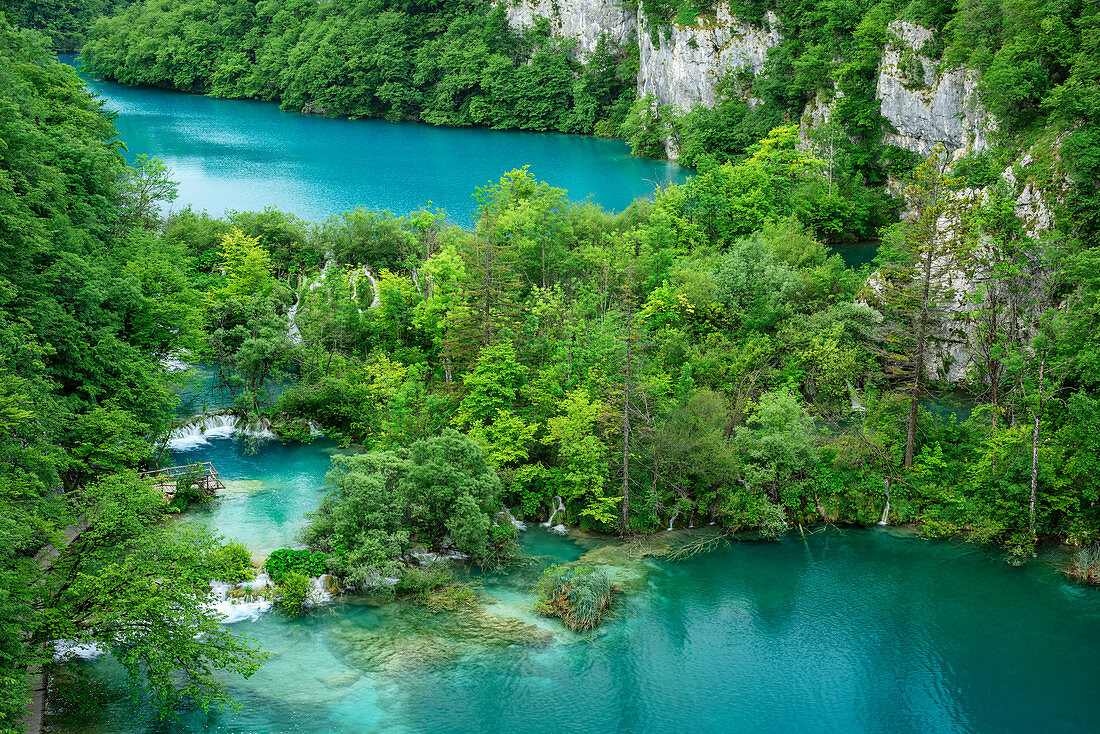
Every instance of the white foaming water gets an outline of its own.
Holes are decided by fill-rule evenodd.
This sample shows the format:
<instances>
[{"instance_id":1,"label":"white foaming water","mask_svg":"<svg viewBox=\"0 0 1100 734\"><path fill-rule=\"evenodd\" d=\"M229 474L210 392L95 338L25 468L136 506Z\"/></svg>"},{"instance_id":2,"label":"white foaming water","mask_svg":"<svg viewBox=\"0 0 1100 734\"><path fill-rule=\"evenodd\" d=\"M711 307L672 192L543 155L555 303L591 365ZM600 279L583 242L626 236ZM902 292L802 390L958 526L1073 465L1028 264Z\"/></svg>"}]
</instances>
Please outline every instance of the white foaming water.
<instances>
[{"instance_id":1,"label":"white foaming water","mask_svg":"<svg viewBox=\"0 0 1100 734\"><path fill-rule=\"evenodd\" d=\"M178 354L172 354L165 358L162 362L169 372L180 372L192 369L192 365L182 360Z\"/></svg>"},{"instance_id":2,"label":"white foaming water","mask_svg":"<svg viewBox=\"0 0 1100 734\"><path fill-rule=\"evenodd\" d=\"M241 427L236 416L225 414L208 416L173 431L169 437L169 446L174 450L185 450L208 444L210 439L219 438L229 438L238 432L250 437L267 439L275 438L269 419L263 418L253 424Z\"/></svg>"},{"instance_id":3,"label":"white foaming water","mask_svg":"<svg viewBox=\"0 0 1100 734\"><path fill-rule=\"evenodd\" d=\"M54 660L61 661L76 658L87 660L91 660L105 655L107 651L94 643L81 643L71 640L60 640L55 643Z\"/></svg>"},{"instance_id":4,"label":"white foaming water","mask_svg":"<svg viewBox=\"0 0 1100 734\"><path fill-rule=\"evenodd\" d=\"M300 302L300 298L296 297L295 301L287 312L288 323L287 334L290 341L295 344L300 344L302 340L300 331L296 323L296 317Z\"/></svg>"},{"instance_id":5,"label":"white foaming water","mask_svg":"<svg viewBox=\"0 0 1100 734\"><path fill-rule=\"evenodd\" d=\"M247 589L256 592L260 591L268 587L273 585L269 575L265 572L260 572L253 580L242 582L236 585L238 588Z\"/></svg>"},{"instance_id":6,"label":"white foaming water","mask_svg":"<svg viewBox=\"0 0 1100 734\"><path fill-rule=\"evenodd\" d=\"M882 516L876 525L883 526L888 526L888 517L891 510L890 503L890 480L888 479L884 479L885 489L886 501Z\"/></svg>"},{"instance_id":7,"label":"white foaming water","mask_svg":"<svg viewBox=\"0 0 1100 734\"><path fill-rule=\"evenodd\" d=\"M555 532L563 533L568 531L565 525L554 526L553 521L555 517L559 512L564 515L566 511L563 500L560 496L555 495L553 499L553 504L552 511L546 522L542 523L542 526L550 529ZM566 528L564 531L558 528Z\"/></svg>"},{"instance_id":8,"label":"white foaming water","mask_svg":"<svg viewBox=\"0 0 1100 734\"><path fill-rule=\"evenodd\" d=\"M368 266L364 264L362 268L362 272L366 277L371 286L372 298L371 308L377 308L380 304L380 297L377 283Z\"/></svg>"},{"instance_id":9,"label":"white foaming water","mask_svg":"<svg viewBox=\"0 0 1100 734\"><path fill-rule=\"evenodd\" d=\"M678 507L672 516L671 516L669 524L667 531L672 531L675 520L676 520L681 512Z\"/></svg>"},{"instance_id":10,"label":"white foaming water","mask_svg":"<svg viewBox=\"0 0 1100 734\"><path fill-rule=\"evenodd\" d=\"M235 600L229 598L230 584L218 581L210 581L212 599L209 607L223 617L223 623L230 624L247 620L252 621L258 619L260 615L272 608L273 602L267 599Z\"/></svg>"},{"instance_id":11,"label":"white foaming water","mask_svg":"<svg viewBox=\"0 0 1100 734\"><path fill-rule=\"evenodd\" d=\"M210 581L212 600L208 606L222 616L224 625L245 621L254 621L274 606L274 600L258 595L262 592L273 590L274 586L267 572L261 572L255 579L233 585L219 581ZM329 589L339 587L337 579L330 574L310 578L310 584L305 606L319 606L330 602L336 597ZM236 598L229 596L233 589L243 590L250 593Z\"/></svg>"},{"instance_id":12,"label":"white foaming water","mask_svg":"<svg viewBox=\"0 0 1100 734\"><path fill-rule=\"evenodd\" d=\"M502 510L497 515L493 523L499 525L501 520L505 520L511 523L514 528L520 531L523 531L527 529L527 525L525 522L517 520L506 506L502 505Z\"/></svg>"},{"instance_id":13,"label":"white foaming water","mask_svg":"<svg viewBox=\"0 0 1100 734\"><path fill-rule=\"evenodd\" d=\"M557 525L548 527L550 531L561 535L567 535L570 531L569 527L564 524Z\"/></svg>"}]
</instances>

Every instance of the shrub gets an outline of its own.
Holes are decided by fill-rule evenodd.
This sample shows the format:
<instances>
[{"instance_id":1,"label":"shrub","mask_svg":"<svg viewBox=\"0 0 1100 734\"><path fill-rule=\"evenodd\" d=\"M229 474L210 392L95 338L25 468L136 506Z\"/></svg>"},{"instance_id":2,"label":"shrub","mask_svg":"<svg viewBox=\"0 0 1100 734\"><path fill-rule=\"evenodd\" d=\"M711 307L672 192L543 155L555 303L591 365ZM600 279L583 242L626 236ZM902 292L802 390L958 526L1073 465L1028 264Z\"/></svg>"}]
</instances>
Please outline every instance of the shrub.
<instances>
[{"instance_id":1,"label":"shrub","mask_svg":"<svg viewBox=\"0 0 1100 734\"><path fill-rule=\"evenodd\" d=\"M404 596L410 601L425 607L436 613L443 611L455 611L461 607L474 605L477 601L477 592L473 585L456 581L453 572L443 564L419 568L409 568L402 576L395 588L396 593Z\"/></svg>"},{"instance_id":2,"label":"shrub","mask_svg":"<svg viewBox=\"0 0 1100 734\"><path fill-rule=\"evenodd\" d=\"M288 572L296 572L309 577L321 575L327 571L328 559L323 553L302 549L280 549L273 552L268 558L265 564L265 569L274 583L279 584Z\"/></svg>"},{"instance_id":3,"label":"shrub","mask_svg":"<svg viewBox=\"0 0 1100 734\"><path fill-rule=\"evenodd\" d=\"M256 575L252 563L251 552L244 544L236 541L231 541L223 544L214 551L210 560L213 579L230 583L237 583L251 579Z\"/></svg>"},{"instance_id":4,"label":"shrub","mask_svg":"<svg viewBox=\"0 0 1100 734\"><path fill-rule=\"evenodd\" d=\"M276 606L283 612L291 616L301 615L303 606L309 597L310 585L310 577L293 570L283 572L282 580L277 587Z\"/></svg>"},{"instance_id":5,"label":"shrub","mask_svg":"<svg viewBox=\"0 0 1100 734\"><path fill-rule=\"evenodd\" d=\"M542 615L560 617L569 628L576 630L586 630L594 628L611 605L612 595L611 580L607 574L591 566L580 565L563 567L555 565L545 570L537 586L538 596L535 609Z\"/></svg>"}]
</instances>

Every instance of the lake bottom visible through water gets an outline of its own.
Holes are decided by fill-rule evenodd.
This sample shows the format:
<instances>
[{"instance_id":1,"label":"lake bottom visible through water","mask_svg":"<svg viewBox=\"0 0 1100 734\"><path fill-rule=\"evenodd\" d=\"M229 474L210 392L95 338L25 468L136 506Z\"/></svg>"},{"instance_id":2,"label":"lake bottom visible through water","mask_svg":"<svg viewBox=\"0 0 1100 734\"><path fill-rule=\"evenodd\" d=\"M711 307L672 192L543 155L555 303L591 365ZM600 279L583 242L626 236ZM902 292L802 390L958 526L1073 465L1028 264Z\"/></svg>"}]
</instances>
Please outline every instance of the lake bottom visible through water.
<instances>
[{"instance_id":1,"label":"lake bottom visible through water","mask_svg":"<svg viewBox=\"0 0 1100 734\"><path fill-rule=\"evenodd\" d=\"M1096 593L1073 585L1040 560L1020 569L973 545L925 541L889 528L790 531L780 542L738 542L681 562L635 553L615 540L574 533L562 537L534 524L520 534L521 559L498 573L466 570L487 596L480 610L435 614L412 604L349 594L294 620L271 611L231 627L259 641L272 657L251 679L228 678L239 712L190 713L171 725L154 723L128 697L117 666L107 658L82 663L97 681L99 705L84 712L52 705L51 732L460 732L483 731L575 732L774 731L1086 731L1093 725L1094 684L1100 671L1100 640L1095 632L1100 610ZM215 438L176 455L178 461L212 460L231 488L211 509L191 515L263 553L290 543L305 514L318 503L333 444L260 441L254 454L242 439ZM613 616L593 633L577 634L533 612L533 586L543 567L582 558L610 567L627 591L618 597ZM692 530L654 535L652 545L681 542Z\"/></svg>"}]
</instances>

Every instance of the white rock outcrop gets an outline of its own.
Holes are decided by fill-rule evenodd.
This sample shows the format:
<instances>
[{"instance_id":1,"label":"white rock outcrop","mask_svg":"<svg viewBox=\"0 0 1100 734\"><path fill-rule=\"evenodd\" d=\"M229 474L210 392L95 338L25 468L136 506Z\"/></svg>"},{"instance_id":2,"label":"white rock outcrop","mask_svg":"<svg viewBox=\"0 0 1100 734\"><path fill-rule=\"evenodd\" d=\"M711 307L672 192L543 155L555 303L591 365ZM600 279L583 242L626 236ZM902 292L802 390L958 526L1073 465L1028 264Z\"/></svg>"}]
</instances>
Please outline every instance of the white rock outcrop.
<instances>
[{"instance_id":1,"label":"white rock outcrop","mask_svg":"<svg viewBox=\"0 0 1100 734\"><path fill-rule=\"evenodd\" d=\"M759 75L765 65L768 50L780 43L779 20L771 11L767 15L765 28L757 27L734 17L727 2L718 5L715 19L701 22L698 27L672 25L658 29L652 34L639 8L637 21L639 50L638 95L652 94L659 104L687 108L699 104L712 106L716 103L719 81L728 74L742 69ZM658 35L659 44L653 44L652 35Z\"/></svg>"},{"instance_id":2,"label":"white rock outcrop","mask_svg":"<svg viewBox=\"0 0 1100 734\"><path fill-rule=\"evenodd\" d=\"M926 156L940 143L952 154L981 151L989 146L988 134L995 129L995 121L984 109L978 97L978 73L964 67L941 71L938 63L919 53L934 38L931 30L903 21L894 21L890 27L896 38L887 45L880 63L876 91L882 114L897 131L885 134L883 143L896 145Z\"/></svg>"},{"instance_id":3,"label":"white rock outcrop","mask_svg":"<svg viewBox=\"0 0 1100 734\"><path fill-rule=\"evenodd\" d=\"M567 38L575 38L578 42L577 50L583 56L590 54L596 47L601 35L606 34L613 45L622 46L631 43L636 27L636 12L614 0L519 0L505 5L509 25L516 29L534 25L539 17L548 19L555 35Z\"/></svg>"}]
</instances>

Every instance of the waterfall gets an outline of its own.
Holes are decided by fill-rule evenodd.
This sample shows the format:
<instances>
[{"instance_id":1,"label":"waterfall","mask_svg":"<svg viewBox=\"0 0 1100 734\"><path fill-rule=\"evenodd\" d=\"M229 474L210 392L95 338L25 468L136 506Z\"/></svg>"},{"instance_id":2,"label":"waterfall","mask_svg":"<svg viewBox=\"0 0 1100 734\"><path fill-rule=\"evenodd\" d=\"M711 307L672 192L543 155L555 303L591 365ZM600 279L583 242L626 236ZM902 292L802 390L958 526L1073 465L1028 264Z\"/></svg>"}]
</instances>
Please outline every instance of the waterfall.
<instances>
[{"instance_id":1,"label":"waterfall","mask_svg":"<svg viewBox=\"0 0 1100 734\"><path fill-rule=\"evenodd\" d=\"M274 585L267 573L261 572L252 580L233 585L219 581L210 581L211 592L208 607L220 615L224 624L230 624L243 621L254 621L274 606L273 595ZM305 602L305 606L317 606L325 604L333 600L336 595L328 589L337 588L336 578L328 574L310 578L309 590Z\"/></svg>"},{"instance_id":2,"label":"waterfall","mask_svg":"<svg viewBox=\"0 0 1100 734\"><path fill-rule=\"evenodd\" d=\"M553 499L552 511L547 521L541 524L542 526L548 528L553 532L561 534L565 534L569 532L568 527L564 524L554 525L553 520L559 512L564 516L567 511L561 496L555 495Z\"/></svg>"},{"instance_id":3,"label":"waterfall","mask_svg":"<svg viewBox=\"0 0 1100 734\"><path fill-rule=\"evenodd\" d=\"M884 478L886 502L881 519L877 524L881 526L885 526L888 525L888 516L891 509L890 504L890 481L888 478Z\"/></svg>"},{"instance_id":4,"label":"waterfall","mask_svg":"<svg viewBox=\"0 0 1100 734\"><path fill-rule=\"evenodd\" d=\"M380 304L380 297L377 282L370 270L368 266L364 264L362 267L362 271L370 283L372 295L372 301L369 308L377 308Z\"/></svg>"},{"instance_id":5,"label":"waterfall","mask_svg":"<svg viewBox=\"0 0 1100 734\"><path fill-rule=\"evenodd\" d=\"M177 451L189 450L209 443L210 438L228 438L239 432L255 438L274 438L276 434L272 433L270 420L262 418L252 424L242 426L239 418L231 414L214 414L216 415L198 416L171 432L168 441L170 448Z\"/></svg>"},{"instance_id":6,"label":"waterfall","mask_svg":"<svg viewBox=\"0 0 1100 734\"><path fill-rule=\"evenodd\" d=\"M179 357L183 356L179 352L168 355L162 362L162 363L169 372L183 372L192 369L192 365L184 361Z\"/></svg>"},{"instance_id":7,"label":"waterfall","mask_svg":"<svg viewBox=\"0 0 1100 734\"><path fill-rule=\"evenodd\" d=\"M290 341L294 344L300 344L302 340L300 331L296 322L296 316L301 298L297 295L295 301L289 309L287 313L288 323L287 334Z\"/></svg>"},{"instance_id":8,"label":"waterfall","mask_svg":"<svg viewBox=\"0 0 1100 734\"><path fill-rule=\"evenodd\" d=\"M866 412L866 409L860 401L858 393L851 383L846 380L846 385L849 393L851 404L851 410L854 412Z\"/></svg>"},{"instance_id":9,"label":"waterfall","mask_svg":"<svg viewBox=\"0 0 1100 734\"><path fill-rule=\"evenodd\" d=\"M335 579L330 575L326 574L321 576L312 577L310 583L309 591L307 596L306 605L315 606L324 604L332 600L336 596L327 589L335 585Z\"/></svg>"},{"instance_id":10,"label":"waterfall","mask_svg":"<svg viewBox=\"0 0 1100 734\"><path fill-rule=\"evenodd\" d=\"M522 521L517 520L506 506L502 505L502 509L497 515L494 521L494 525L500 525L499 520L505 520L511 524L517 530L522 531L527 529L527 524Z\"/></svg>"},{"instance_id":11,"label":"waterfall","mask_svg":"<svg viewBox=\"0 0 1100 734\"><path fill-rule=\"evenodd\" d=\"M230 598L230 592L234 587L228 583L217 581L211 581L211 600L208 605L210 609L219 614L222 618L223 623L230 624L247 620L254 621L263 613L271 609L273 603L270 599L250 594L244 596L239 599Z\"/></svg>"},{"instance_id":12,"label":"waterfall","mask_svg":"<svg viewBox=\"0 0 1100 734\"><path fill-rule=\"evenodd\" d=\"M667 531L672 531L674 523L680 514L680 510L678 506L674 513L671 517Z\"/></svg>"},{"instance_id":13,"label":"waterfall","mask_svg":"<svg viewBox=\"0 0 1100 734\"><path fill-rule=\"evenodd\" d=\"M59 640L54 643L54 661L63 661L75 658L86 660L93 660L104 655L108 652L95 643L82 643L72 640Z\"/></svg>"}]
</instances>

